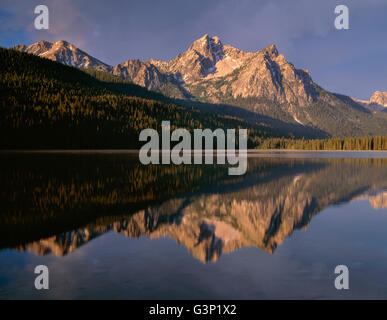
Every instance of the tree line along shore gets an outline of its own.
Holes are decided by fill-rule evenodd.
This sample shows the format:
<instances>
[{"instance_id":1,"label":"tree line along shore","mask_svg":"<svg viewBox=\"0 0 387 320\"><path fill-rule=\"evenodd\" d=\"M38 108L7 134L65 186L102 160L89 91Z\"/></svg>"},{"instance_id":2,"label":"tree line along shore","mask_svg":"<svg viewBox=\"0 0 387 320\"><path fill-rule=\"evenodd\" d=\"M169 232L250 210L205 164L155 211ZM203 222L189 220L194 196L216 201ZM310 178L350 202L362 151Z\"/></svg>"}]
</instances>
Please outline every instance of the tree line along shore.
<instances>
[{"instance_id":1,"label":"tree line along shore","mask_svg":"<svg viewBox=\"0 0 387 320\"><path fill-rule=\"evenodd\" d=\"M336 150L343 151L347 150L382 151L387 149L387 136L373 136L371 137L363 137L355 138L357 137L341 138L319 139L300 139L278 138L270 138L259 140L256 149L282 149L305 150Z\"/></svg>"}]
</instances>

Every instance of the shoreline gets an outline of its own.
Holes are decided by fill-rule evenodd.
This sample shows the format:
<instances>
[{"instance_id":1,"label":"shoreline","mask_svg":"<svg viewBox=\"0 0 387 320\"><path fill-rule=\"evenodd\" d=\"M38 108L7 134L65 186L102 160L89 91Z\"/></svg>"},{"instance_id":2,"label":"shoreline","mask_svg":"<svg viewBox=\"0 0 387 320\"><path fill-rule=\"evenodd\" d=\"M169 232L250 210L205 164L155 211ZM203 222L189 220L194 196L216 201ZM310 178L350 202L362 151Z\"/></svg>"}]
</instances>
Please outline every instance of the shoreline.
<instances>
[{"instance_id":1,"label":"shoreline","mask_svg":"<svg viewBox=\"0 0 387 320\"><path fill-rule=\"evenodd\" d=\"M134 154L139 153L140 149L5 149L1 150L0 148L0 153L132 153ZM344 153L353 152L357 152L362 153L366 152L379 153L387 153L387 150L311 150L289 149L248 149L247 152L249 154L260 153L264 153L283 152L281 153L292 152L300 153L304 152L313 153L342 152ZM206 150L193 150L189 150L194 153L202 153ZM160 150L156 152L171 152L171 150ZM209 151L211 151L215 153L219 150L214 149ZM240 150L236 149L237 153ZM228 150L223 150L226 152Z\"/></svg>"}]
</instances>

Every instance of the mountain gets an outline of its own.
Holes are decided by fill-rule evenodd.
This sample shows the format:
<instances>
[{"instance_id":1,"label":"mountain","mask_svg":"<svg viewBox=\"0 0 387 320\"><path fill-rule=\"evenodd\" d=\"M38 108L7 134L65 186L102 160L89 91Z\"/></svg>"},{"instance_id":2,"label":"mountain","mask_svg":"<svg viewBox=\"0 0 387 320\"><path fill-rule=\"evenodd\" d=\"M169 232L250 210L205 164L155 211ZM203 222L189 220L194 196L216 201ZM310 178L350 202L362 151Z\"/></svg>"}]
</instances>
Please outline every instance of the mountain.
<instances>
[{"instance_id":1,"label":"mountain","mask_svg":"<svg viewBox=\"0 0 387 320\"><path fill-rule=\"evenodd\" d=\"M307 69L298 69L283 56L273 44L256 52L245 52L229 45L223 45L218 37L211 37L207 34L190 44L188 50L169 61L152 60L145 62L130 60L125 63L115 67L113 73L153 90L157 90L168 96L182 98L202 107L202 109L231 116L243 117L248 121L264 121L262 117L278 120L301 127L319 130L321 135L336 136L360 136L386 134L387 122L387 114L370 112L368 108L346 96L328 92L315 83ZM165 87L167 83L174 86L174 93ZM247 110L245 114L235 107Z\"/></svg>"},{"instance_id":2,"label":"mountain","mask_svg":"<svg viewBox=\"0 0 387 320\"><path fill-rule=\"evenodd\" d=\"M375 91L373 95L371 96L370 100L360 100L355 98L351 98L355 101L372 110L387 111L387 92L385 92Z\"/></svg>"},{"instance_id":3,"label":"mountain","mask_svg":"<svg viewBox=\"0 0 387 320\"><path fill-rule=\"evenodd\" d=\"M66 41L57 41L52 43L47 41L42 40L29 46L21 45L16 46L12 48L19 51L37 55L40 57L45 58L62 63L66 65L77 67L88 68L93 68L102 71L111 71L112 68L110 66L91 56Z\"/></svg>"},{"instance_id":4,"label":"mountain","mask_svg":"<svg viewBox=\"0 0 387 320\"><path fill-rule=\"evenodd\" d=\"M191 130L198 128L234 128L243 127L249 130L250 137L249 144L255 139L279 134L268 127L249 124L239 119L214 114L206 115L196 109L181 106L163 96L127 82L108 73L100 74L93 69L88 69L97 73L92 76L81 70L22 52L0 48L0 91L2 95L0 113L0 148L87 148L115 148L138 149L143 145L137 140L141 130L149 128L160 129L162 120L169 119L174 126ZM99 76L106 80L98 80Z\"/></svg>"},{"instance_id":5,"label":"mountain","mask_svg":"<svg viewBox=\"0 0 387 320\"><path fill-rule=\"evenodd\" d=\"M312 86L312 82L308 73L302 70L296 70L291 64L287 63L283 55L279 55L276 47L272 45L256 53L246 53L230 46L223 46L218 38L206 36L194 42L186 53L171 61L175 66L171 71L181 73L189 91L206 100L217 103L222 102L222 98L228 96L233 98L264 97L272 101L283 103L295 103L302 106L315 100L316 92ZM187 64L186 56L195 56L195 61L187 62L201 67L201 73L195 74L188 70L181 67ZM294 90L290 90L291 84Z\"/></svg>"},{"instance_id":6,"label":"mountain","mask_svg":"<svg viewBox=\"0 0 387 320\"><path fill-rule=\"evenodd\" d=\"M370 101L371 103L379 105L385 107L387 107L387 92L383 92L377 91L371 96Z\"/></svg>"},{"instance_id":7,"label":"mountain","mask_svg":"<svg viewBox=\"0 0 387 320\"><path fill-rule=\"evenodd\" d=\"M114 66L112 73L117 76L130 81L147 89L160 92L170 97L184 99L189 97L174 77L163 73L151 62L142 62L137 59L133 60L129 60L121 64Z\"/></svg>"},{"instance_id":8,"label":"mountain","mask_svg":"<svg viewBox=\"0 0 387 320\"><path fill-rule=\"evenodd\" d=\"M130 60L123 64L115 66L113 73L120 76L131 80L150 89L162 89L162 85L167 81L173 82L197 98L206 98L203 100L217 103L222 102L221 97L226 95L234 98L265 97L270 100L282 103L293 103L303 106L315 100L317 95L310 76L307 70L298 70L292 65L286 61L283 55L279 55L277 48L273 45L255 53L245 52L228 45L224 46L218 37L211 37L207 34L191 44L187 51L168 62L153 60L143 63L138 60ZM221 85L217 82L221 79L225 82Z\"/></svg>"},{"instance_id":9,"label":"mountain","mask_svg":"<svg viewBox=\"0 0 387 320\"><path fill-rule=\"evenodd\" d=\"M95 59L66 42L62 41L53 43L39 42L28 47L23 45L15 47L16 49L52 59L70 65L77 65L88 69L96 68L127 80L142 87L161 93L168 97L175 99L186 106L195 107L208 114L216 114L228 117L238 117L253 125L262 124L300 137L337 137L383 135L387 135L387 113L378 107L370 110L369 105L386 103L386 94L376 92L368 105L348 96L328 92L313 81L311 74L307 69L297 68L280 53L274 44L256 52L245 52L230 45L224 45L218 37L206 34L191 44L186 51L169 61L154 59L144 62L137 59L132 59L111 67ZM85 63L85 56L94 59L92 63ZM81 52L80 58L75 59L73 52Z\"/></svg>"}]
</instances>

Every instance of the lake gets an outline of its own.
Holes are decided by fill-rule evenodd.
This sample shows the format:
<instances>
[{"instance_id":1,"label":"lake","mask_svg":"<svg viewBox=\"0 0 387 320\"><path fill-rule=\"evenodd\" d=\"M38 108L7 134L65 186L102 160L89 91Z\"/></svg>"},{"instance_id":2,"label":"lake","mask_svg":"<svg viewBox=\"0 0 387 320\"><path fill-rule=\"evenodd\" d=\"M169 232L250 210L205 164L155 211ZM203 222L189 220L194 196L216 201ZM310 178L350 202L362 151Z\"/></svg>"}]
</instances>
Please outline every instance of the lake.
<instances>
[{"instance_id":1,"label":"lake","mask_svg":"<svg viewBox=\"0 0 387 320\"><path fill-rule=\"evenodd\" d=\"M387 152L251 152L248 156L248 170L244 176L229 176L226 165L141 165L136 153L119 151L53 152L0 152L0 299L278 299L387 299ZM336 265L347 265L349 272L349 290L337 290L334 285ZM49 270L49 290L36 290L34 268L38 265L46 265Z\"/></svg>"}]
</instances>

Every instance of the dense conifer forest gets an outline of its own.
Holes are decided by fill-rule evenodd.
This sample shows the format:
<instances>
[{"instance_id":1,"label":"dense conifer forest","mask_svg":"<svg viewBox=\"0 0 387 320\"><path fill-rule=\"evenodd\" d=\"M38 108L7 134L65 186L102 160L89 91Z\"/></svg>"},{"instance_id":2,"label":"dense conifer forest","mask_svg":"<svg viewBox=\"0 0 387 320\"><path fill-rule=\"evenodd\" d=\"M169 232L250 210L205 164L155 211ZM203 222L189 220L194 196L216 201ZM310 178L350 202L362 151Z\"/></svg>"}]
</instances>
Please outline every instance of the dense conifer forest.
<instances>
[{"instance_id":1,"label":"dense conifer forest","mask_svg":"<svg viewBox=\"0 0 387 320\"><path fill-rule=\"evenodd\" d=\"M342 138L320 139L304 140L306 139L297 139L275 138L263 139L258 142L257 149L283 149L306 150L374 150L376 151L387 150L387 136L373 136L375 137L351 138Z\"/></svg>"}]
</instances>

